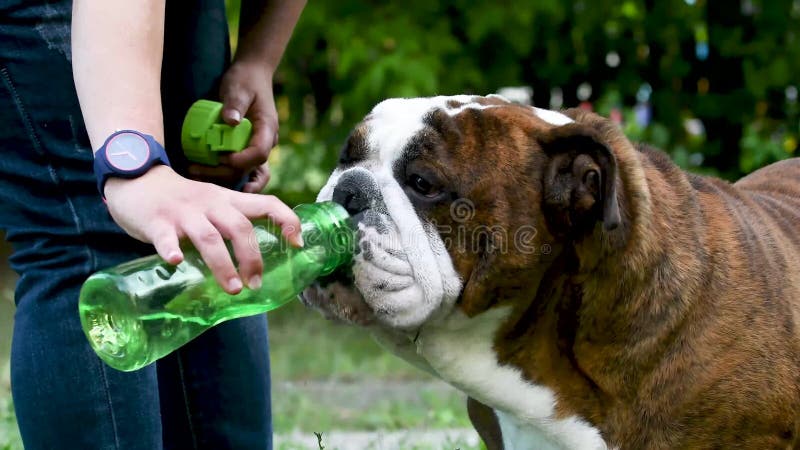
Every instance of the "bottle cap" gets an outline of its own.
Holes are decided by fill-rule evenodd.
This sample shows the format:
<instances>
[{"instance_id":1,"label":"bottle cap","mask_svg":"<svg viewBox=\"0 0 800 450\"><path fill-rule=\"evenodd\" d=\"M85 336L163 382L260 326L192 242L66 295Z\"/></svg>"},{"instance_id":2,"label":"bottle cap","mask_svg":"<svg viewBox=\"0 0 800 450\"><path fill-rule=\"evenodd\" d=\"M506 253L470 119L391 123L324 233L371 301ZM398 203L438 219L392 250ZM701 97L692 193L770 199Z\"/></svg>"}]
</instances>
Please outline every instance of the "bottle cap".
<instances>
[{"instance_id":1,"label":"bottle cap","mask_svg":"<svg viewBox=\"0 0 800 450\"><path fill-rule=\"evenodd\" d=\"M228 152L237 152L246 148L252 134L252 123L244 117L239 124L235 126L228 125L222 120L221 113L223 107L222 103L202 99L195 102L187 113L182 126L181 141L184 153L189 160L198 163L213 166L219 165L218 153L223 151Z\"/></svg>"}]
</instances>

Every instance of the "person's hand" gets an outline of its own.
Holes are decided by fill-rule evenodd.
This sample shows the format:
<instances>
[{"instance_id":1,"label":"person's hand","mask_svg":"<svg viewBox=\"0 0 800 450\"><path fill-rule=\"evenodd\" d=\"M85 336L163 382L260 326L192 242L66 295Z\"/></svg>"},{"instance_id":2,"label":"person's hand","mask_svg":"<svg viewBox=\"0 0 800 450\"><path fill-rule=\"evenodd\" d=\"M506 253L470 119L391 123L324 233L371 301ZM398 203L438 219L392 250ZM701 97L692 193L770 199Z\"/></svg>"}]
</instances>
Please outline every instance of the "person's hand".
<instances>
[{"instance_id":1,"label":"person's hand","mask_svg":"<svg viewBox=\"0 0 800 450\"><path fill-rule=\"evenodd\" d=\"M167 262L178 265L184 258L179 245L179 239L188 238L193 243L223 289L230 294L239 293L245 283L251 290L261 287L261 277L263 264L250 219L266 217L281 227L283 236L295 246L303 246L299 219L291 209L274 196L238 192L208 183L189 180L177 174L169 166L157 165L140 178L132 179L110 178L105 187L105 194L109 210L114 220L132 237L154 245L159 255ZM238 275L223 239L230 240L238 265Z\"/></svg>"},{"instance_id":2,"label":"person's hand","mask_svg":"<svg viewBox=\"0 0 800 450\"><path fill-rule=\"evenodd\" d=\"M192 177L208 181L227 183L238 181L245 174L249 174L250 178L243 188L245 192L259 192L268 184L270 173L266 163L270 150L278 143L278 120L272 91L272 72L266 65L255 61L237 60L226 72L221 81L220 96L223 104L222 117L228 125L238 125L243 117L249 118L253 125L253 133L247 148L239 152L227 154L220 158L220 166L212 167L195 164L189 167L189 173Z\"/></svg>"}]
</instances>

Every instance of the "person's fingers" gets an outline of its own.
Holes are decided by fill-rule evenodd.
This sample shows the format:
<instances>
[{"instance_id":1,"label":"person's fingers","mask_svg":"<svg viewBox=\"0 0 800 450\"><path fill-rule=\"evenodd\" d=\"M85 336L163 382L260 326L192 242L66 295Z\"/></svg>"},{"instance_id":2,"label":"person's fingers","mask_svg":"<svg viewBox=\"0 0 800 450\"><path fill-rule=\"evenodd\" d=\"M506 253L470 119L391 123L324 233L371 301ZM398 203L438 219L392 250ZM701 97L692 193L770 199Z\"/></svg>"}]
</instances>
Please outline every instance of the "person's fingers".
<instances>
[{"instance_id":1,"label":"person's fingers","mask_svg":"<svg viewBox=\"0 0 800 450\"><path fill-rule=\"evenodd\" d=\"M225 155L225 163L233 167L245 170L249 170L266 162L272 148L276 145L277 128L277 122L276 118L259 112L253 119L253 133L250 139L248 147L240 152L230 153Z\"/></svg>"},{"instance_id":2,"label":"person's fingers","mask_svg":"<svg viewBox=\"0 0 800 450\"><path fill-rule=\"evenodd\" d=\"M222 88L220 94L223 105L222 113L222 117L225 122L230 125L238 125L250 107L253 102L256 93L249 89L245 89L238 85L231 83L225 83Z\"/></svg>"},{"instance_id":3,"label":"person's fingers","mask_svg":"<svg viewBox=\"0 0 800 450\"><path fill-rule=\"evenodd\" d=\"M243 191L247 193L258 193L262 191L268 183L270 178L270 172L268 164L265 163L255 169L250 175L250 179L243 187Z\"/></svg>"},{"instance_id":4,"label":"person's fingers","mask_svg":"<svg viewBox=\"0 0 800 450\"><path fill-rule=\"evenodd\" d=\"M269 153L271 148L251 146L241 151L227 154L223 160L225 164L231 167L245 171L249 171L265 163L268 159Z\"/></svg>"},{"instance_id":5,"label":"person's fingers","mask_svg":"<svg viewBox=\"0 0 800 450\"><path fill-rule=\"evenodd\" d=\"M197 164L193 164L188 167L187 171L192 178L203 180L211 180L234 181L239 180L243 173L241 170L224 165L216 166L209 166Z\"/></svg>"},{"instance_id":6,"label":"person's fingers","mask_svg":"<svg viewBox=\"0 0 800 450\"><path fill-rule=\"evenodd\" d=\"M150 240L161 258L170 264L175 265L183 261L183 254L180 248L179 243L178 236L174 226L166 222L156 221L151 225Z\"/></svg>"},{"instance_id":7,"label":"person's fingers","mask_svg":"<svg viewBox=\"0 0 800 450\"><path fill-rule=\"evenodd\" d=\"M205 216L196 217L183 219L181 227L186 236L190 239L215 277L220 286L229 294L236 294L240 292L243 286L220 233Z\"/></svg>"},{"instance_id":8,"label":"person's fingers","mask_svg":"<svg viewBox=\"0 0 800 450\"><path fill-rule=\"evenodd\" d=\"M276 116L262 112L252 117L253 127L253 133L249 142L249 146L268 151L274 147L277 143L275 137L278 131L278 124Z\"/></svg>"},{"instance_id":9,"label":"person's fingers","mask_svg":"<svg viewBox=\"0 0 800 450\"><path fill-rule=\"evenodd\" d=\"M271 195L266 195L242 193L233 193L231 200L233 206L249 218L267 217L274 223L280 227L283 235L289 242L297 247L302 247L303 243L301 231L300 221L294 211L276 197Z\"/></svg>"},{"instance_id":10,"label":"person's fingers","mask_svg":"<svg viewBox=\"0 0 800 450\"><path fill-rule=\"evenodd\" d=\"M261 277L263 270L263 265L252 223L240 212L231 207L209 213L209 220L231 243L238 265L239 274L250 289L256 290L261 287Z\"/></svg>"}]
</instances>

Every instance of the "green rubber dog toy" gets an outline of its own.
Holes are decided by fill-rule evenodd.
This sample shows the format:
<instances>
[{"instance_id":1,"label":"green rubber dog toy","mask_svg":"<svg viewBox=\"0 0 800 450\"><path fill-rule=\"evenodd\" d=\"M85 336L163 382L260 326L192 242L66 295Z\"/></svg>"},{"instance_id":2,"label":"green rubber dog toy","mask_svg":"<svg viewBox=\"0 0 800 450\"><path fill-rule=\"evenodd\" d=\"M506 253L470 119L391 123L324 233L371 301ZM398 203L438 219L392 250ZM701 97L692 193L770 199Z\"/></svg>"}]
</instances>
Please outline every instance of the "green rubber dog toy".
<instances>
[{"instance_id":1,"label":"green rubber dog toy","mask_svg":"<svg viewBox=\"0 0 800 450\"><path fill-rule=\"evenodd\" d=\"M227 125L222 119L221 114L223 106L221 103L207 100L198 100L189 109L183 123L181 137L181 142L185 155L190 161L211 166L219 166L219 152L238 152L247 147L252 133L252 123L244 117L239 124L235 126Z\"/></svg>"}]
</instances>

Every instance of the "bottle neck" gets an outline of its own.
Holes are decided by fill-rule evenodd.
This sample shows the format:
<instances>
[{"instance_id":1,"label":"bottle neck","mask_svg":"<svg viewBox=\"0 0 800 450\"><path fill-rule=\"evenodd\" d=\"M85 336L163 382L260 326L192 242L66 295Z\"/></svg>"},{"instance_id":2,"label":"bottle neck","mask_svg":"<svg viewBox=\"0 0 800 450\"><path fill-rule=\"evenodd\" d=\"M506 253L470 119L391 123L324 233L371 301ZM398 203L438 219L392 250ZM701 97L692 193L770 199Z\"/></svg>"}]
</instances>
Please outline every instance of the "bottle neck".
<instances>
[{"instance_id":1,"label":"bottle neck","mask_svg":"<svg viewBox=\"0 0 800 450\"><path fill-rule=\"evenodd\" d=\"M325 256L321 275L329 274L339 267L348 263L352 260L356 242L356 235L352 219L345 209L339 204L327 201L310 204L301 204L294 208L303 225L303 240L307 248L314 247L323 249Z\"/></svg>"}]
</instances>

